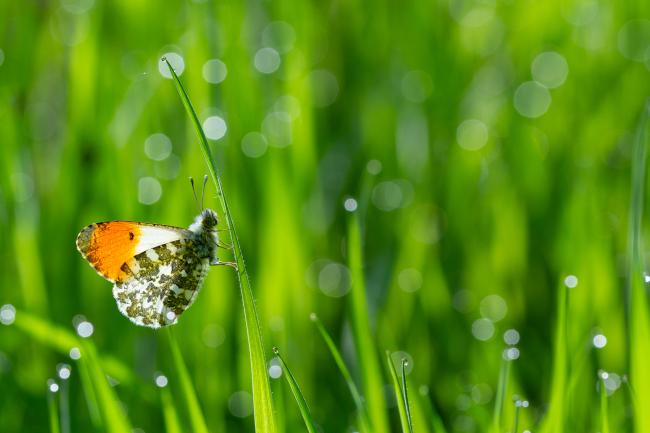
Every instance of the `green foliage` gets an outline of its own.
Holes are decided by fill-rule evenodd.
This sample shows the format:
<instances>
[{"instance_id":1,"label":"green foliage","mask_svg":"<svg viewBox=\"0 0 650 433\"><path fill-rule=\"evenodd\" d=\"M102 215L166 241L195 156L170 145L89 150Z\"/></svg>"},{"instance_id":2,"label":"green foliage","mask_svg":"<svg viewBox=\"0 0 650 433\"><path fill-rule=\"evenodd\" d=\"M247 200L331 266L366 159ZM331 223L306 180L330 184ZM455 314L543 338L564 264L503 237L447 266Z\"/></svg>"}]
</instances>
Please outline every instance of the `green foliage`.
<instances>
[{"instance_id":1,"label":"green foliage","mask_svg":"<svg viewBox=\"0 0 650 433\"><path fill-rule=\"evenodd\" d=\"M290 387L293 395L299 407L300 412L308 432L311 433L315 433L318 431L306 401L299 386L290 370L281 355L278 349L274 348L273 350L280 362L285 375L286 380Z\"/></svg>"},{"instance_id":2,"label":"green foliage","mask_svg":"<svg viewBox=\"0 0 650 433\"><path fill-rule=\"evenodd\" d=\"M398 409L403 433L413 433L413 430L407 391L405 369L407 362L405 358L399 361L402 373L401 382L398 378L396 369L390 351L386 351L386 356L389 369L392 380Z\"/></svg>"},{"instance_id":3,"label":"green foliage","mask_svg":"<svg viewBox=\"0 0 650 433\"><path fill-rule=\"evenodd\" d=\"M388 2L256 2L196 0L181 2L63 0L48 2L0 2L0 379L2 432L65 430L64 402L69 405L70 431L304 432L305 421L285 383L268 376L272 346L281 347L313 417L324 432L396 433L401 427L400 410L393 405L391 372L383 368L385 349L395 350L415 368L406 378L413 428L417 433L538 432L650 432L650 317L646 279L648 223L647 176L650 3L545 0L541 2L440 1ZM109 283L99 277L74 250L77 231L91 222L122 219L187 227L198 212L186 179L207 175L211 177L204 204L220 213L221 258L239 267L213 266L194 305L178 319L171 347L166 333L136 327L117 311ZM76 333L80 315L95 326L88 339ZM167 80L164 55L177 70L182 82ZM68 391L51 394L46 385L50 377ZM72 365L69 379L58 377L59 363ZM170 383L160 389L153 380L162 371ZM511 402L530 401L528 410Z\"/></svg>"}]
</instances>

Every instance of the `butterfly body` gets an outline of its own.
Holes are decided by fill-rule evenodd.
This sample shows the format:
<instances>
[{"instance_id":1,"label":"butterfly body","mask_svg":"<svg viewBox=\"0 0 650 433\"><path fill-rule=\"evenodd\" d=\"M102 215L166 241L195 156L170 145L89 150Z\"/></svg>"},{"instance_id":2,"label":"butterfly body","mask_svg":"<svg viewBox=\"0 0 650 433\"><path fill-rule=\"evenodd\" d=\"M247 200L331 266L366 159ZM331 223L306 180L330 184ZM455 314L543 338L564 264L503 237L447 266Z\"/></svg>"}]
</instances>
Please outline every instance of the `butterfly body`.
<instances>
[{"instance_id":1,"label":"butterfly body","mask_svg":"<svg viewBox=\"0 0 650 433\"><path fill-rule=\"evenodd\" d=\"M194 302L211 265L220 263L217 256L218 239L216 229L217 217L213 210L205 209L188 229L170 226L122 221L115 221L92 224L81 231L77 238L77 247L81 254L101 276L114 283L113 294L121 313L138 325L157 328L176 323L178 317Z\"/></svg>"}]
</instances>

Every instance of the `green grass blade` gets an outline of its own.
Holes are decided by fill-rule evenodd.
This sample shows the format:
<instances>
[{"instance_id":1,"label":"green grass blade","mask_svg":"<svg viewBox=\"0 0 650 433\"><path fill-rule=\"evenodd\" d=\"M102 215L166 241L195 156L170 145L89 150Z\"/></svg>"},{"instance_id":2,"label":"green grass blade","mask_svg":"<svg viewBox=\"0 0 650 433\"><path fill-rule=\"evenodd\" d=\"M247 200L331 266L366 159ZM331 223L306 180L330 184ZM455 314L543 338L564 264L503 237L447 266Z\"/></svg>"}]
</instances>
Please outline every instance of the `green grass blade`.
<instances>
[{"instance_id":1,"label":"green grass blade","mask_svg":"<svg viewBox=\"0 0 650 433\"><path fill-rule=\"evenodd\" d=\"M650 104L647 104L642 114L637 131L632 158L632 178L629 223L628 253L630 262L627 300L628 304L628 339L630 370L630 378L637 385L637 389L644 387L650 382L650 371L647 367L647 362L650 357L650 317L647 304L648 300L644 283L644 262L642 241L641 237L644 194L644 188L646 180L647 134ZM650 431L650 412L644 409L650 405L650 392L638 392L636 410L634 419L636 431L641 432Z\"/></svg>"},{"instance_id":2,"label":"green grass blade","mask_svg":"<svg viewBox=\"0 0 650 433\"><path fill-rule=\"evenodd\" d=\"M431 428L434 433L447 433L447 429L445 427L440 415L436 409L433 402L429 392L428 388L424 388L424 393L420 393L424 401L424 405L423 409L426 416L430 421Z\"/></svg>"},{"instance_id":3,"label":"green grass blade","mask_svg":"<svg viewBox=\"0 0 650 433\"><path fill-rule=\"evenodd\" d=\"M197 397L186 366L179 347L173 332L171 328L166 328L169 339L170 348L172 355L173 361L180 384L182 395L182 399L186 405L193 431L199 433L207 433L208 429Z\"/></svg>"},{"instance_id":4,"label":"green grass blade","mask_svg":"<svg viewBox=\"0 0 650 433\"><path fill-rule=\"evenodd\" d=\"M356 385L353 380L351 375L338 349L329 334L316 314L312 313L310 318L315 324L318 330L329 349L343 377L347 384L357 409L361 426L361 431L366 432L371 432L371 423L365 405Z\"/></svg>"},{"instance_id":5,"label":"green grass blade","mask_svg":"<svg viewBox=\"0 0 650 433\"><path fill-rule=\"evenodd\" d=\"M58 409L56 399L56 392L57 391L53 392L49 389L47 390L48 416L49 414L50 433L60 433L60 422L58 414Z\"/></svg>"},{"instance_id":6,"label":"green grass blade","mask_svg":"<svg viewBox=\"0 0 650 433\"><path fill-rule=\"evenodd\" d=\"M64 354L68 355L71 348L76 347L80 348L82 356L78 362L81 379L89 409L90 417L95 427L100 427L112 432L130 432L131 428L128 420L113 389L108 383L104 366L105 362L101 361L91 340L80 338L70 331L26 312L21 311L16 314L14 326L35 340ZM113 362L116 366L115 371L123 372L125 368L121 364ZM108 373L113 374L112 369Z\"/></svg>"},{"instance_id":7,"label":"green grass blade","mask_svg":"<svg viewBox=\"0 0 650 433\"><path fill-rule=\"evenodd\" d=\"M503 410L503 406L505 398L509 376L510 367L511 363L507 359L502 359L499 376L493 416L493 420L491 432L494 433L498 433L501 428L501 418Z\"/></svg>"},{"instance_id":8,"label":"green grass blade","mask_svg":"<svg viewBox=\"0 0 650 433\"><path fill-rule=\"evenodd\" d=\"M77 363L79 370L81 382L91 421L96 430L104 430L104 426L99 407L97 396L92 381L89 369L88 364L84 358L81 358Z\"/></svg>"},{"instance_id":9,"label":"green grass blade","mask_svg":"<svg viewBox=\"0 0 650 433\"><path fill-rule=\"evenodd\" d=\"M81 346L81 356L86 358L89 374L96 393L97 399L104 423L108 432L113 433L131 433L132 429L129 419L123 409L114 389L110 385L107 379L106 374L98 361L98 356L94 345L91 340L84 339L80 340Z\"/></svg>"},{"instance_id":10,"label":"green grass blade","mask_svg":"<svg viewBox=\"0 0 650 433\"><path fill-rule=\"evenodd\" d=\"M404 358L401 363L402 392L404 403L404 407L406 418L408 422L409 428L411 433L413 432L412 424L412 420L408 395L406 376L405 369L409 362Z\"/></svg>"},{"instance_id":11,"label":"green grass blade","mask_svg":"<svg viewBox=\"0 0 650 433\"><path fill-rule=\"evenodd\" d=\"M164 420L166 428L166 433L182 433L182 430L178 415L168 387L165 386L160 389L161 402Z\"/></svg>"},{"instance_id":12,"label":"green grass blade","mask_svg":"<svg viewBox=\"0 0 650 433\"><path fill-rule=\"evenodd\" d=\"M375 433L387 433L389 430L383 395L383 381L380 366L378 362L372 333L370 328L363 263L361 232L358 214L353 213L348 224L348 258L352 284L350 296L351 300L353 329L356 343L355 347L363 382L364 391L367 401L368 414L372 422L372 428Z\"/></svg>"},{"instance_id":13,"label":"green grass blade","mask_svg":"<svg viewBox=\"0 0 650 433\"><path fill-rule=\"evenodd\" d=\"M200 147L209 171L216 188L226 220L231 239L235 261L237 265L237 272L242 299L250 357L255 428L257 433L273 433L277 431L269 380L266 369L266 362L260 326L249 278L246 269L245 263L235 228L214 160L211 154L207 139L188 95L170 63L164 59L171 74L179 94L199 138Z\"/></svg>"},{"instance_id":14,"label":"green grass blade","mask_svg":"<svg viewBox=\"0 0 650 433\"><path fill-rule=\"evenodd\" d=\"M601 429L601 433L610 433L609 425L608 410L607 392L605 384L605 379L603 376L606 372L599 372L600 386L600 405Z\"/></svg>"},{"instance_id":15,"label":"green grass blade","mask_svg":"<svg viewBox=\"0 0 650 433\"><path fill-rule=\"evenodd\" d=\"M297 403L307 429L311 433L315 433L318 431L306 401L293 375L279 352L278 348L273 348L273 351L278 358L285 373L285 377Z\"/></svg>"},{"instance_id":16,"label":"green grass blade","mask_svg":"<svg viewBox=\"0 0 650 433\"><path fill-rule=\"evenodd\" d=\"M556 328L555 332L554 345L553 372L551 386L550 407L543 427L540 431L551 433L562 433L564 430L564 423L566 415L566 391L568 384L568 359L567 322L567 311L569 294L566 286L564 282L560 282L558 291Z\"/></svg>"},{"instance_id":17,"label":"green grass blade","mask_svg":"<svg viewBox=\"0 0 650 433\"><path fill-rule=\"evenodd\" d=\"M393 383L402 429L402 433L413 433L407 396L405 392L406 388L405 381L404 368L406 364L406 359L401 360L402 366L402 377L403 383L401 386L390 352L386 351L387 360Z\"/></svg>"}]
</instances>

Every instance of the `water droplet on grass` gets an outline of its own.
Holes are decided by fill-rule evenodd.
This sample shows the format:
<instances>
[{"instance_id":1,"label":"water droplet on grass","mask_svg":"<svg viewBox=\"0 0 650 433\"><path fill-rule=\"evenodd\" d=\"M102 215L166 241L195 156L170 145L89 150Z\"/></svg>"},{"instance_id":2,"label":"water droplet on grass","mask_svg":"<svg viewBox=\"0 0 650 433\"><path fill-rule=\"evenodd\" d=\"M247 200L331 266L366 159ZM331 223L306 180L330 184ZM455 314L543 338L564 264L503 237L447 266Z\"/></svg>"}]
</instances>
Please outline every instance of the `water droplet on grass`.
<instances>
[{"instance_id":1,"label":"water droplet on grass","mask_svg":"<svg viewBox=\"0 0 650 433\"><path fill-rule=\"evenodd\" d=\"M94 331L94 327L92 323L88 321L82 321L77 325L76 330L77 333L80 337L85 338L91 337Z\"/></svg>"},{"instance_id":2,"label":"water droplet on grass","mask_svg":"<svg viewBox=\"0 0 650 433\"><path fill-rule=\"evenodd\" d=\"M605 335L601 334L597 334L593 337L592 342L594 347L598 349L604 348L605 347L607 343L607 339Z\"/></svg>"},{"instance_id":3,"label":"water droplet on grass","mask_svg":"<svg viewBox=\"0 0 650 433\"><path fill-rule=\"evenodd\" d=\"M16 314L16 308L11 304L4 304L0 309L0 322L4 325L10 325L14 323Z\"/></svg>"},{"instance_id":4,"label":"water droplet on grass","mask_svg":"<svg viewBox=\"0 0 650 433\"><path fill-rule=\"evenodd\" d=\"M358 205L357 201L353 198L350 197L345 199L344 204L344 209L349 212L353 212L357 209Z\"/></svg>"},{"instance_id":5,"label":"water droplet on grass","mask_svg":"<svg viewBox=\"0 0 650 433\"><path fill-rule=\"evenodd\" d=\"M173 52L169 52L164 55L161 60L158 64L158 68L159 72L163 77L168 79L172 79L172 75L168 67L166 62L169 62L177 76L181 76L184 70L185 66L184 59L180 54Z\"/></svg>"},{"instance_id":6,"label":"water droplet on grass","mask_svg":"<svg viewBox=\"0 0 650 433\"><path fill-rule=\"evenodd\" d=\"M70 365L63 363L61 363L57 365L57 372L58 376L63 380L66 380L70 378L71 374L71 369Z\"/></svg>"},{"instance_id":7,"label":"water droplet on grass","mask_svg":"<svg viewBox=\"0 0 650 433\"><path fill-rule=\"evenodd\" d=\"M154 378L154 381L157 387L162 388L166 387L168 384L168 378L164 375L160 373L157 373Z\"/></svg>"}]
</instances>

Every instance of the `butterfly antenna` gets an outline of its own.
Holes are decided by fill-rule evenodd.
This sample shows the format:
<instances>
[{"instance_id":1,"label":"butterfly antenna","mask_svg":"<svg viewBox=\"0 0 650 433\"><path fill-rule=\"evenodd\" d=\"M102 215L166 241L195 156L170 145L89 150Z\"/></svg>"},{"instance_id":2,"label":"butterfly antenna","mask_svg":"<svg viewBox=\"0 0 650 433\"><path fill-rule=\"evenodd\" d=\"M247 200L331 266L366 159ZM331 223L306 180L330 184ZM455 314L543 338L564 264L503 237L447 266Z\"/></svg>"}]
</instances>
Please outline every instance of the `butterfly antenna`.
<instances>
[{"instance_id":1,"label":"butterfly antenna","mask_svg":"<svg viewBox=\"0 0 650 433\"><path fill-rule=\"evenodd\" d=\"M190 185L191 183L192 190L197 208L199 205L198 198L196 192L193 178L191 177L189 177Z\"/></svg>"},{"instance_id":2,"label":"butterfly antenna","mask_svg":"<svg viewBox=\"0 0 650 433\"><path fill-rule=\"evenodd\" d=\"M208 175L204 175L202 190L201 206L201 210L205 209L204 208L203 204L204 202L205 190L208 179Z\"/></svg>"}]
</instances>

